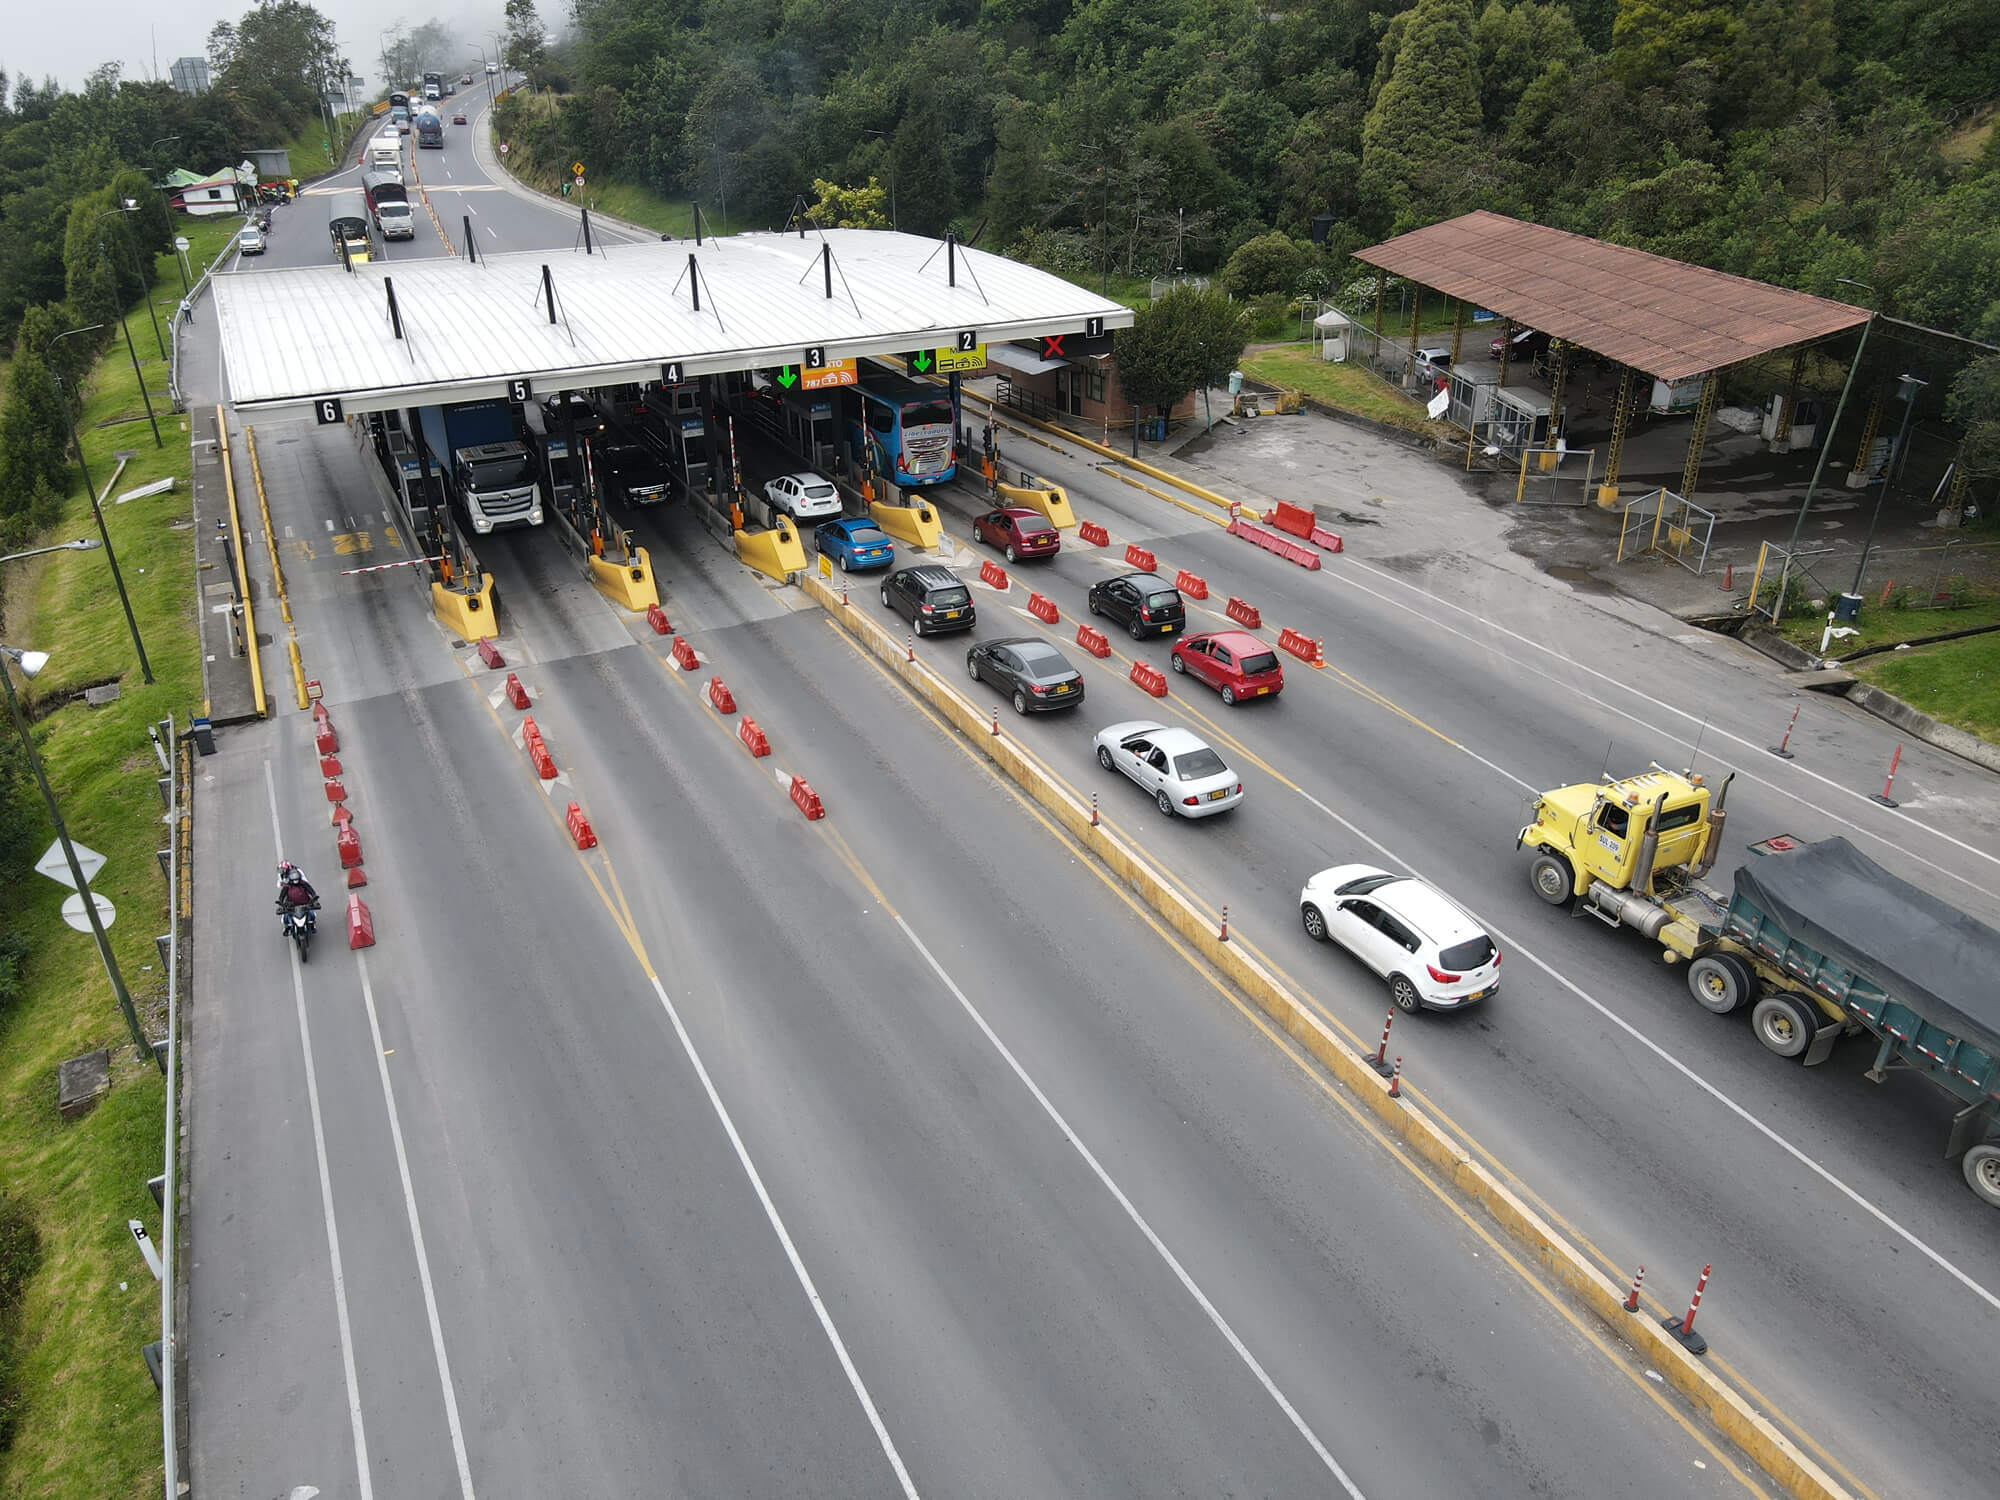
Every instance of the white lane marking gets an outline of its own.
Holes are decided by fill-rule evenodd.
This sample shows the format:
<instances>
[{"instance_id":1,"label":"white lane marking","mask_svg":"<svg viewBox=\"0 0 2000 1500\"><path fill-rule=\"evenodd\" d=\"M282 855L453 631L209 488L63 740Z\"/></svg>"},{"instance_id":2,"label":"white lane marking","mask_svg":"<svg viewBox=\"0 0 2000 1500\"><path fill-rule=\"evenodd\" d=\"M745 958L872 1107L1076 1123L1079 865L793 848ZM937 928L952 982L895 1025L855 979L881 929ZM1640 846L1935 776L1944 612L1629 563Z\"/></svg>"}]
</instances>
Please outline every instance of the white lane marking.
<instances>
[{"instance_id":1,"label":"white lane marking","mask_svg":"<svg viewBox=\"0 0 2000 1500\"><path fill-rule=\"evenodd\" d=\"M972 1002L901 915L890 913L897 926L1078 1154L1246 1366L1352 1500L1364 1500L1364 1495L1166 1244Z\"/></svg>"},{"instance_id":2,"label":"white lane marking","mask_svg":"<svg viewBox=\"0 0 2000 1500\"><path fill-rule=\"evenodd\" d=\"M695 1046L674 1003L656 975L648 977L722 1125L778 1239L870 1423L906 1497L917 1500L919 1493L871 1396L856 1367L813 1280Z\"/></svg>"},{"instance_id":3,"label":"white lane marking","mask_svg":"<svg viewBox=\"0 0 2000 1500\"><path fill-rule=\"evenodd\" d=\"M335 529L335 522L329 518L323 518L325 528L328 533L333 533Z\"/></svg>"},{"instance_id":4,"label":"white lane marking","mask_svg":"<svg viewBox=\"0 0 2000 1500\"><path fill-rule=\"evenodd\" d=\"M1825 1168L1652 1039L1611 1010L1499 927L1486 921L1469 903L1459 903L1495 937L1501 940L1713 1099L1920 1253L1994 1309L2000 1311L2000 1297L1991 1292L1867 1198ZM1300 789L1298 795L1379 853L1386 860L1441 888L1445 887L1308 792Z\"/></svg>"},{"instance_id":5,"label":"white lane marking","mask_svg":"<svg viewBox=\"0 0 2000 1500\"><path fill-rule=\"evenodd\" d=\"M295 949L290 956L296 1016L300 1037L329 1253L338 1331L356 1462L360 1500L372 1500L372 1476L366 1441L341 1253L331 1187L324 1127L304 996L302 967ZM263 766L276 856L283 860L283 843L271 761L266 759Z\"/></svg>"},{"instance_id":6,"label":"white lane marking","mask_svg":"<svg viewBox=\"0 0 2000 1500\"><path fill-rule=\"evenodd\" d=\"M385 1048L365 955L357 954L361 986L368 1018L426 1310L462 1497L475 1500L460 1414L443 1337L433 1280L419 1218L402 1130L388 1071Z\"/></svg>"},{"instance_id":7,"label":"white lane marking","mask_svg":"<svg viewBox=\"0 0 2000 1500\"><path fill-rule=\"evenodd\" d=\"M1564 664L1630 694L1660 710L1674 714L1748 750L1760 752L1762 747L1682 708L1656 698L1611 675L1566 656L1541 643L1373 567L1357 562L1350 567L1408 587L1431 603L1453 609L1493 631L1554 657ZM1930 868L1983 892L1987 887L1911 851L1882 834L1832 812L1740 765L1734 768L1746 780L1813 808L1835 821L1902 852ZM1932 835L1993 864L2000 865L2000 857L1917 820L1901 810L1881 810L1919 832ZM1349 581L1348 585L1397 609L1412 614L1465 641L1490 648L1490 643L1450 626L1382 592ZM1868 796L1792 761L1788 767L1855 801L1866 801ZM1600 698L1599 702L1610 711L1657 734L1670 733ZM1569 686L1551 673L1536 670L1517 660L1514 664L1561 687Z\"/></svg>"}]
</instances>

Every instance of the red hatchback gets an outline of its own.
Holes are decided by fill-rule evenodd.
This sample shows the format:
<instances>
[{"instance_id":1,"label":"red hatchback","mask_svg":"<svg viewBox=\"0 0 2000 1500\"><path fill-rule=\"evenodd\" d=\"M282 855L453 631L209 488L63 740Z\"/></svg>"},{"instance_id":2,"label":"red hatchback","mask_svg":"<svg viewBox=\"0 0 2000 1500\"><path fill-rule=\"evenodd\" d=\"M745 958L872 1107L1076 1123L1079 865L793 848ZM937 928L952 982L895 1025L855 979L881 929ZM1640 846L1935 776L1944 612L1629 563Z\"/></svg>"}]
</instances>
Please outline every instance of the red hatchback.
<instances>
[{"instance_id":1,"label":"red hatchback","mask_svg":"<svg viewBox=\"0 0 2000 1500\"><path fill-rule=\"evenodd\" d=\"M980 514L973 524L980 540L1003 549L1010 562L1026 557L1052 556L1060 550L1060 535L1056 527L1037 511L1023 507L1011 507Z\"/></svg>"},{"instance_id":2,"label":"red hatchback","mask_svg":"<svg viewBox=\"0 0 2000 1500\"><path fill-rule=\"evenodd\" d=\"M1244 631L1230 630L1184 637L1173 645L1169 663L1174 671L1189 674L1218 689L1224 703L1232 705L1251 698L1277 695L1283 688L1283 672L1274 650L1261 638Z\"/></svg>"}]
</instances>

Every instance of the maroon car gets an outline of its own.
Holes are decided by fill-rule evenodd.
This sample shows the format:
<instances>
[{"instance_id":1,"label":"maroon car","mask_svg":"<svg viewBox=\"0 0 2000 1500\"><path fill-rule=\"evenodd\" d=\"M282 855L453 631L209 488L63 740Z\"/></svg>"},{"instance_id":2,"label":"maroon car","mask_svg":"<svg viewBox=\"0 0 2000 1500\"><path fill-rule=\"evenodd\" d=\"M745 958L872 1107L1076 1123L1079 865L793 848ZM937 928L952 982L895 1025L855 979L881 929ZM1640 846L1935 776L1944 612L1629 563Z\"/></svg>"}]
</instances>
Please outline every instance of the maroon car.
<instances>
[{"instance_id":1,"label":"maroon car","mask_svg":"<svg viewBox=\"0 0 2000 1500\"><path fill-rule=\"evenodd\" d=\"M982 514L973 521L979 540L1002 549L1010 562L1026 557L1051 556L1060 550L1060 535L1056 527L1037 511L1023 507L1009 507Z\"/></svg>"},{"instance_id":2,"label":"maroon car","mask_svg":"<svg viewBox=\"0 0 2000 1500\"><path fill-rule=\"evenodd\" d=\"M1267 642L1246 631L1226 630L1183 637L1173 645L1169 662L1174 671L1193 676L1219 690L1223 703L1233 705L1250 698L1276 695L1283 689L1283 673L1277 656Z\"/></svg>"}]
</instances>

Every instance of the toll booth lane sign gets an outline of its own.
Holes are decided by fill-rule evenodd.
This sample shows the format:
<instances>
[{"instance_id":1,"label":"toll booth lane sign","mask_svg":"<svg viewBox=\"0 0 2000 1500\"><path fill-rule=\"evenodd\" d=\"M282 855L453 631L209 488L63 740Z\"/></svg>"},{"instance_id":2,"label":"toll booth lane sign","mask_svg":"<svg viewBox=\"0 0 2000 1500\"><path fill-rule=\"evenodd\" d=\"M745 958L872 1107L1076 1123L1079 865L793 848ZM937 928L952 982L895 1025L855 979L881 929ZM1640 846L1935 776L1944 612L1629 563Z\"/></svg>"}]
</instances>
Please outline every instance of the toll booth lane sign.
<instances>
[{"instance_id":1,"label":"toll booth lane sign","mask_svg":"<svg viewBox=\"0 0 2000 1500\"><path fill-rule=\"evenodd\" d=\"M940 374L965 373L984 369L987 363L987 345L975 342L971 347L935 350L937 362L936 371Z\"/></svg>"},{"instance_id":2,"label":"toll booth lane sign","mask_svg":"<svg viewBox=\"0 0 2000 1500\"><path fill-rule=\"evenodd\" d=\"M827 364L802 366L800 373L800 389L813 390L855 385L858 380L857 360L851 358Z\"/></svg>"}]
</instances>

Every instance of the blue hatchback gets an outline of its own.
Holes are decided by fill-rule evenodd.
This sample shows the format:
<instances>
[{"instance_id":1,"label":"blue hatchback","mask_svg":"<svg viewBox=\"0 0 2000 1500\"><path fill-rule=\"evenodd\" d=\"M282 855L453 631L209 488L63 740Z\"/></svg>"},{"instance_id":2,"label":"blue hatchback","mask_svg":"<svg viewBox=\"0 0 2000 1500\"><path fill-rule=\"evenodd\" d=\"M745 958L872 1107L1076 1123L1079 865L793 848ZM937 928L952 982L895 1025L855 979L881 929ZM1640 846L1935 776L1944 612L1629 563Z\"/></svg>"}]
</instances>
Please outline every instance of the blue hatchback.
<instances>
[{"instance_id":1,"label":"blue hatchback","mask_svg":"<svg viewBox=\"0 0 2000 1500\"><path fill-rule=\"evenodd\" d=\"M814 535L818 551L834 559L844 571L857 571L889 566L895 561L893 546L889 537L867 519L850 518L826 522L815 529Z\"/></svg>"}]
</instances>

